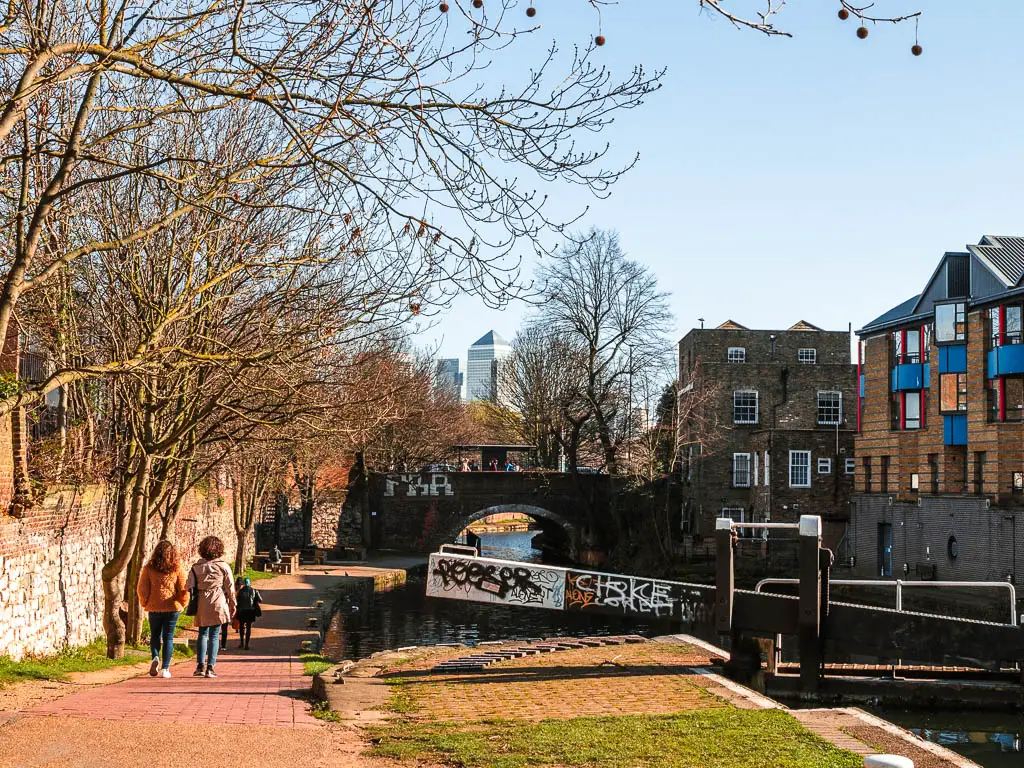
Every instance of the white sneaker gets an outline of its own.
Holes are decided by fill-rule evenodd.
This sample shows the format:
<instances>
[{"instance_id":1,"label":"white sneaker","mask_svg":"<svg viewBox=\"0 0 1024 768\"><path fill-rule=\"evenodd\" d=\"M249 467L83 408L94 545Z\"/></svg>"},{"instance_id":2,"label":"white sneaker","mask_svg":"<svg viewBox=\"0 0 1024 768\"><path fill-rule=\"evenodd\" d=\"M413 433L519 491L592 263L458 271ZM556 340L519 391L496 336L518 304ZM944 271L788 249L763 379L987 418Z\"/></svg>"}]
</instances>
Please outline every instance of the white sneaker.
<instances>
[{"instance_id":1,"label":"white sneaker","mask_svg":"<svg viewBox=\"0 0 1024 768\"><path fill-rule=\"evenodd\" d=\"M170 669L163 669L161 672L160 676L163 678L167 679L171 678L171 674L169 670Z\"/></svg>"},{"instance_id":2,"label":"white sneaker","mask_svg":"<svg viewBox=\"0 0 1024 768\"><path fill-rule=\"evenodd\" d=\"M159 658L154 658L151 663L149 670L149 676L157 676L159 667Z\"/></svg>"}]
</instances>

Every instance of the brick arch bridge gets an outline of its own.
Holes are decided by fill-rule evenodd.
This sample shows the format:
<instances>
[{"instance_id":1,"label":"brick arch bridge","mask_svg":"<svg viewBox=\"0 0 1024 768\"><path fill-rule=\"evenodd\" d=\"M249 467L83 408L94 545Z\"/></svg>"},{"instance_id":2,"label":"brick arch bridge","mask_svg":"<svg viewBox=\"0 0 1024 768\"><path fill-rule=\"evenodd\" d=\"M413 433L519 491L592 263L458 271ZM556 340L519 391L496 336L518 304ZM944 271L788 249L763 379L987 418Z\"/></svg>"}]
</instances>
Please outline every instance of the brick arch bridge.
<instances>
[{"instance_id":1,"label":"brick arch bridge","mask_svg":"<svg viewBox=\"0 0 1024 768\"><path fill-rule=\"evenodd\" d=\"M456 472L425 474L370 474L368 501L373 547L425 551L436 551L440 544L452 542L462 529L474 521L498 512L520 511L537 520L548 539L574 561L589 562L600 554L606 531L614 529L610 516L612 478L606 475L575 475L547 472Z\"/></svg>"}]
</instances>

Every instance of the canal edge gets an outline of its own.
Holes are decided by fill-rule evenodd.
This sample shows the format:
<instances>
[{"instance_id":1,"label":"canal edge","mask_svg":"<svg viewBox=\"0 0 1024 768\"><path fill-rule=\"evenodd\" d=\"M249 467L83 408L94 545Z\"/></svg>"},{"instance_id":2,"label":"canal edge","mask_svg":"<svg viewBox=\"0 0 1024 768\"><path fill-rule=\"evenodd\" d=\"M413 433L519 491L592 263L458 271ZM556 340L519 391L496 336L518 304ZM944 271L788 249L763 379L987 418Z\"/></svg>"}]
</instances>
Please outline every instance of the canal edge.
<instances>
[{"instance_id":1,"label":"canal edge","mask_svg":"<svg viewBox=\"0 0 1024 768\"><path fill-rule=\"evenodd\" d=\"M706 678L717 690L710 691L721 696L723 688L731 694L722 696L734 704L737 697L747 702L752 708L765 709L780 709L788 712L811 732L839 748L854 752L863 756L878 754L878 750L860 739L843 731L834 724L835 716L839 714L854 718L866 726L876 728L899 740L911 748L924 751L945 762L953 768L982 768L979 764L940 745L930 742L895 724L855 707L799 709L794 710L779 702L722 675L700 667L691 667L688 671ZM727 651L699 638L686 634L675 634L650 638L654 642L685 642L724 658L729 657Z\"/></svg>"}]
</instances>

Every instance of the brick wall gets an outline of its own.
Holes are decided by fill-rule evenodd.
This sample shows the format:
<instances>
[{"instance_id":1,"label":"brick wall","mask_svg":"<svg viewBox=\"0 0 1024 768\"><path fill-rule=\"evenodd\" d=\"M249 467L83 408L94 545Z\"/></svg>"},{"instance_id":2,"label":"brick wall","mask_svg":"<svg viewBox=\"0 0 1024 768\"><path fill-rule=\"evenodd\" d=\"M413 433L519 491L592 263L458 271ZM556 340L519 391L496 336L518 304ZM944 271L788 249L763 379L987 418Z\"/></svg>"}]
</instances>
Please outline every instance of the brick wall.
<instances>
[{"instance_id":1,"label":"brick wall","mask_svg":"<svg viewBox=\"0 0 1024 768\"><path fill-rule=\"evenodd\" d=\"M63 649L87 643L102 635L102 588L100 571L111 550L111 531L106 490L100 485L80 490L68 490L51 493L34 506L22 520L0 514L0 654L19 659L26 655L52 654ZM193 492L186 501L175 523L174 538L187 563L195 560L198 542L207 535L217 535L225 541L226 559L232 560L237 542L233 527L231 491L213 489L207 493ZM155 545L159 527L150 529L148 541ZM9 456L9 451L0 450L0 457ZM246 551L254 551L251 540Z\"/></svg>"},{"instance_id":2,"label":"brick wall","mask_svg":"<svg viewBox=\"0 0 1024 768\"><path fill-rule=\"evenodd\" d=\"M795 521L801 514L818 514L842 527L848 517L853 478L845 473L845 459L854 457L853 442L856 419L856 367L850 363L850 335L845 332L794 330L790 331L694 329L680 343L680 381L687 383L692 379L695 388L717 387L717 398L713 406L720 429L710 437L708 450L683 471L683 494L693 532L707 537L713 533L714 521L723 507L745 509L745 520ZM840 427L817 424L818 391L841 391L843 412ZM789 487L789 450L811 450L811 488ZM736 390L758 391L758 424L734 424L733 395ZM733 454L742 453L757 454L758 483L749 487L733 486ZM728 363L729 347L745 348L745 363ZM817 352L815 364L800 363L797 350L812 348ZM829 459L830 473L818 473L818 459ZM765 452L770 455L769 485L765 486Z\"/></svg>"}]
</instances>

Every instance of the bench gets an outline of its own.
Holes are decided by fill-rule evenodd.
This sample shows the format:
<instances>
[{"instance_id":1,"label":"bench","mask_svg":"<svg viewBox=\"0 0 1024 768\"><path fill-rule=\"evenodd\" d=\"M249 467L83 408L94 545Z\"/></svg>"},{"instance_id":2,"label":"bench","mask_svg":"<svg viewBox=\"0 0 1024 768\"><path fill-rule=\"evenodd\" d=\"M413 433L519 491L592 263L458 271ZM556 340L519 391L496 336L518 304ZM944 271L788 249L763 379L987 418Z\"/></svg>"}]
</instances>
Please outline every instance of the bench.
<instances>
[{"instance_id":1,"label":"bench","mask_svg":"<svg viewBox=\"0 0 1024 768\"><path fill-rule=\"evenodd\" d=\"M341 547L337 550L339 559L345 560L366 561L367 558L366 549L360 546L358 547Z\"/></svg>"}]
</instances>

